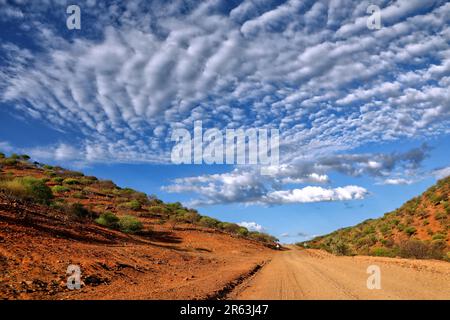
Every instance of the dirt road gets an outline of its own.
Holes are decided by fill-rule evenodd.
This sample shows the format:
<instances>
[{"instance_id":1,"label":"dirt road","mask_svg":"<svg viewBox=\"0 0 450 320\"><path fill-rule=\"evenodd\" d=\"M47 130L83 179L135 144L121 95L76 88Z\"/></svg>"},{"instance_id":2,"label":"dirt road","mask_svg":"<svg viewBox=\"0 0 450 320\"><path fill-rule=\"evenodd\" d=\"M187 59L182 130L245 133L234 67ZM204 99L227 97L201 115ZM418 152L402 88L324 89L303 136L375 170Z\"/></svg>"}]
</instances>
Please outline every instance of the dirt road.
<instances>
[{"instance_id":1,"label":"dirt road","mask_svg":"<svg viewBox=\"0 0 450 320\"><path fill-rule=\"evenodd\" d=\"M359 256L355 257L337 257L322 251L314 250L301 250L291 246L290 250L277 253L267 265L251 279L237 289L229 298L234 299L389 299L450 299L450 263L441 261L428 261ZM366 269L371 265L379 266L381 274L381 289L367 289L367 280L369 276Z\"/></svg>"}]
</instances>

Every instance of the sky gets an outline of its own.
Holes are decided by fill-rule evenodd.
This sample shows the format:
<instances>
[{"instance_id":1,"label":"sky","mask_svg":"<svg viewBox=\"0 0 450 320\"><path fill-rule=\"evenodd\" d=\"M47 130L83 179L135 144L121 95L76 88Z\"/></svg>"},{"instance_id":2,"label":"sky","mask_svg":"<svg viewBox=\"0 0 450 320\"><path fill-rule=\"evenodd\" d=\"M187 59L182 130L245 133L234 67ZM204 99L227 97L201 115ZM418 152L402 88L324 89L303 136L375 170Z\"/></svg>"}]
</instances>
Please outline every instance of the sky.
<instances>
[{"instance_id":1,"label":"sky","mask_svg":"<svg viewBox=\"0 0 450 320\"><path fill-rule=\"evenodd\" d=\"M286 243L301 241L376 217L394 209L450 173L450 2L436 0L368 1L327 0L319 1L217 0L195 1L56 1L0 0L0 152L28 153L36 161L65 166L158 196L165 201L179 201L207 215L246 226L252 230L268 232ZM174 164L171 157L176 142L171 137L175 130L184 129L192 133L195 121L201 121L203 128L224 132L228 129L276 129L279 133L279 163L269 166L245 164ZM69 29L67 7L74 4L80 8L80 29ZM366 23L372 14L366 10L373 4L379 8L380 28L369 28Z\"/></svg>"}]
</instances>

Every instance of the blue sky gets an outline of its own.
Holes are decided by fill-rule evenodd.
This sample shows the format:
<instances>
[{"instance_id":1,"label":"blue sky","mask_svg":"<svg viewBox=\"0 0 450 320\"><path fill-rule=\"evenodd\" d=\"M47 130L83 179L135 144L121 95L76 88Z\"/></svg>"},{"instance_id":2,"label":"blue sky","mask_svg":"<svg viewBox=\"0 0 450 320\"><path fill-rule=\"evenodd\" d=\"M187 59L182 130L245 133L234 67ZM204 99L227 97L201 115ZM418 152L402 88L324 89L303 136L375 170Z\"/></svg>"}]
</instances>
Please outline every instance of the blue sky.
<instances>
[{"instance_id":1,"label":"blue sky","mask_svg":"<svg viewBox=\"0 0 450 320\"><path fill-rule=\"evenodd\" d=\"M422 192L439 178L450 174L449 148L450 118L450 3L446 1L357 1L335 0L313 1L253 1L94 1L0 1L0 151L29 153L37 161L64 165L156 195L167 201L179 201L199 209L201 213L266 231L286 242L299 241L380 215L399 206L406 200ZM196 120L201 120L205 128L228 129L271 128L280 130L280 164L262 176L258 166L215 165L171 165L170 152L174 145L170 133L179 127L191 131ZM67 30L66 7L75 3L81 8L81 30ZM367 8L374 4L381 9L381 29L367 29Z\"/></svg>"}]
</instances>

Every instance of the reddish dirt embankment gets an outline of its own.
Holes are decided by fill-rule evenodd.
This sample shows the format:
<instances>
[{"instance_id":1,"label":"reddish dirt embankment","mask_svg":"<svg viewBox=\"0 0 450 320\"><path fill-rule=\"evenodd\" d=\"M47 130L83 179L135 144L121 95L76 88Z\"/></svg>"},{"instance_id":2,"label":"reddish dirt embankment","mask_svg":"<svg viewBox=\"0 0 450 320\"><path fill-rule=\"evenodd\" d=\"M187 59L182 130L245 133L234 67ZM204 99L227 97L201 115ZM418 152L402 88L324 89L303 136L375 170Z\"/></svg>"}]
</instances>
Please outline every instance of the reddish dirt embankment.
<instances>
[{"instance_id":1,"label":"reddish dirt embankment","mask_svg":"<svg viewBox=\"0 0 450 320\"><path fill-rule=\"evenodd\" d=\"M172 231L163 226L153 225L153 231L139 235L128 235L98 226L93 223L70 221L42 207L29 206L25 208L18 204L7 203L3 201L0 205L0 298L5 299L196 299L220 297L222 290L229 287L230 283L248 273L271 256L274 252L257 242L204 228L182 228ZM69 290L66 286L66 269L71 264L79 265L82 273L82 290Z\"/></svg>"}]
</instances>

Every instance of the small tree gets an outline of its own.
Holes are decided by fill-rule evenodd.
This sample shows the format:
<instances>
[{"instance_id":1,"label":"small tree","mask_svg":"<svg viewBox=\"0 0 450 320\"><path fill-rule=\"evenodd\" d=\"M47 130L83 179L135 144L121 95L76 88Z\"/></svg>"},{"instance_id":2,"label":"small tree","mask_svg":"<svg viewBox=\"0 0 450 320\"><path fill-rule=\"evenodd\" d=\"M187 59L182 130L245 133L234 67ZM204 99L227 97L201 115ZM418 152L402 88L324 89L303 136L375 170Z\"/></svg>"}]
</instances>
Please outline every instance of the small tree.
<instances>
[{"instance_id":1,"label":"small tree","mask_svg":"<svg viewBox=\"0 0 450 320\"><path fill-rule=\"evenodd\" d=\"M49 204L53 196L51 189L41 180L33 177L24 177L22 178L16 178L12 180L2 181L0 184L0 188L11 195L25 200L29 200L44 204Z\"/></svg>"},{"instance_id":2,"label":"small tree","mask_svg":"<svg viewBox=\"0 0 450 320\"><path fill-rule=\"evenodd\" d=\"M114 228L114 229L119 227L119 219L117 216L110 212L105 212L101 214L99 218L95 220L95 222L101 225L105 226L109 228Z\"/></svg>"},{"instance_id":3,"label":"small tree","mask_svg":"<svg viewBox=\"0 0 450 320\"><path fill-rule=\"evenodd\" d=\"M220 222L216 219L206 216L200 217L199 224L205 227L213 228L217 227Z\"/></svg>"},{"instance_id":4,"label":"small tree","mask_svg":"<svg viewBox=\"0 0 450 320\"><path fill-rule=\"evenodd\" d=\"M119 227L121 231L128 233L134 233L139 231L142 230L143 226L142 222L137 219L136 217L127 215L120 218L119 223Z\"/></svg>"}]
</instances>

